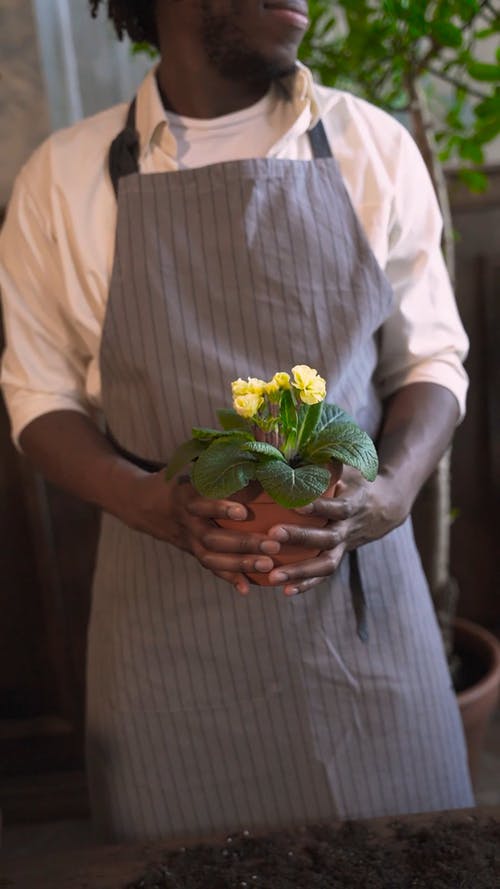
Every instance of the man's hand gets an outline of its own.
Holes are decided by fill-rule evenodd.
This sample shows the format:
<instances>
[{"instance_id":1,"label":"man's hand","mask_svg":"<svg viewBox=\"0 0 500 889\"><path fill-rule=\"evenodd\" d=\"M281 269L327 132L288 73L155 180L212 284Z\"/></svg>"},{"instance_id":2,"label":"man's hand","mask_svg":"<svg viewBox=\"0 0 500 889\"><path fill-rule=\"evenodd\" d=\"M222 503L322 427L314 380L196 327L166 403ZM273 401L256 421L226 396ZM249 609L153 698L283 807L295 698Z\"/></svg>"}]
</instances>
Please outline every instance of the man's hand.
<instances>
[{"instance_id":1,"label":"man's hand","mask_svg":"<svg viewBox=\"0 0 500 889\"><path fill-rule=\"evenodd\" d=\"M336 570L344 553L383 536L403 522L410 512L418 492L435 467L449 444L459 416L458 404L454 396L447 388L431 383L414 383L395 392L384 406L384 419L378 442L380 473L373 483L367 482L357 473L345 467L338 490L338 496L332 499L321 498L311 505L314 513L328 519L328 525L322 529L276 525L269 533L271 539L314 547L323 550L317 558L274 569L270 576L271 581L284 586L284 592L289 595L302 592L317 584Z\"/></svg>"},{"instance_id":2,"label":"man's hand","mask_svg":"<svg viewBox=\"0 0 500 889\"><path fill-rule=\"evenodd\" d=\"M22 432L20 442L24 452L31 460L54 484L114 515L130 527L172 544L192 554L203 566L231 584L242 594L249 592L250 584L244 572L269 572L273 567L272 554L279 552L280 544L262 535L227 531L217 527L214 520L222 516L244 519L246 515L245 507L228 500L211 501L199 496L190 483L177 478L167 484L163 472L147 473L118 455L108 440L88 417L78 412L61 410L48 413L32 421Z\"/></svg>"},{"instance_id":3,"label":"man's hand","mask_svg":"<svg viewBox=\"0 0 500 889\"><path fill-rule=\"evenodd\" d=\"M358 474L346 470L338 498L317 500L312 509L328 518L328 525L323 529L287 528L290 542L304 542L323 551L317 558L274 570L272 556L279 551L278 525L266 536L222 530L213 523L215 519L234 510L244 518L245 510L230 501L207 501L197 495L190 484L165 483L162 473L148 474L118 456L109 442L89 418L78 412L67 410L55 411L36 418L21 432L20 443L25 453L47 478L74 495L99 506L134 527L188 551L205 567L232 584L242 593L250 591L246 571L271 572L270 579L278 585L285 585L285 593L302 592L334 572L344 552L380 537L402 522L409 513L421 487L448 446L459 415L457 400L449 390L433 383L415 383L400 389L386 402L383 425L378 443L380 474L374 483L365 483Z\"/></svg>"},{"instance_id":4,"label":"man's hand","mask_svg":"<svg viewBox=\"0 0 500 889\"><path fill-rule=\"evenodd\" d=\"M243 524L241 533L220 528L214 523L217 518L229 518L233 520L245 520L247 512L244 506L229 500L211 500L201 497L187 478L175 478L166 484L163 472L148 474L139 472L128 480L121 494L117 514L130 527L167 542L193 555L202 566L234 586L237 591L243 594L249 593L250 585L245 573L252 572L268 573L273 567L272 556L280 551L280 543L263 535L246 532Z\"/></svg>"},{"instance_id":5,"label":"man's hand","mask_svg":"<svg viewBox=\"0 0 500 889\"><path fill-rule=\"evenodd\" d=\"M320 498L307 507L297 510L301 514L318 516L329 520L323 528L279 524L270 530L269 537L277 542L308 547L322 552L312 559L276 568L271 572L270 579L277 585L284 585L284 594L291 595L301 593L318 584L336 570L344 553L383 536L402 522L406 516L394 496L394 487L385 476L379 475L373 483L368 482L355 470L345 466L342 477L338 484L335 498Z\"/></svg>"}]
</instances>

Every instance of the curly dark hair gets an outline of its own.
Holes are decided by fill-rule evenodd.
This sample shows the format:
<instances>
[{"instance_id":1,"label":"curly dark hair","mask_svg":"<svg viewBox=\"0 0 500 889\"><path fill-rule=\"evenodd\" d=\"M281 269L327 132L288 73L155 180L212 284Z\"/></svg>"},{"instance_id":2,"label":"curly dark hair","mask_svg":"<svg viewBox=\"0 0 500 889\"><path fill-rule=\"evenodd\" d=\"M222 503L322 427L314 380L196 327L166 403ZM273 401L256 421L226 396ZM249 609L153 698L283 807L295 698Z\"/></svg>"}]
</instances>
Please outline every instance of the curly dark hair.
<instances>
[{"instance_id":1,"label":"curly dark hair","mask_svg":"<svg viewBox=\"0 0 500 889\"><path fill-rule=\"evenodd\" d=\"M159 48L158 37L155 16L155 6L156 0L107 0L107 4L108 17L113 23L120 41L126 32L133 42L147 42ZM97 15L100 7L106 0L89 0L91 13L94 19Z\"/></svg>"}]
</instances>

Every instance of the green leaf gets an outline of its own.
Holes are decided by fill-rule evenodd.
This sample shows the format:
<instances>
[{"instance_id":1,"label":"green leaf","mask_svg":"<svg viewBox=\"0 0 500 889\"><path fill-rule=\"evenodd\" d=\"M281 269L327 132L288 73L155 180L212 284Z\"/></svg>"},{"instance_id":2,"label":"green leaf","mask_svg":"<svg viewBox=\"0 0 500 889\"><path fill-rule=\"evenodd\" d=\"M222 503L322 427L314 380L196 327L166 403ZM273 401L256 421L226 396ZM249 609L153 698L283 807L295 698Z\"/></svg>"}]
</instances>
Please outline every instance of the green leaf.
<instances>
[{"instance_id":1,"label":"green leaf","mask_svg":"<svg viewBox=\"0 0 500 889\"><path fill-rule=\"evenodd\" d=\"M242 450L241 443L231 438L219 438L210 444L208 448L199 457L192 470L192 480L195 487L203 496L217 499L224 498L246 486L255 476L256 461L252 455Z\"/></svg>"},{"instance_id":2,"label":"green leaf","mask_svg":"<svg viewBox=\"0 0 500 889\"><path fill-rule=\"evenodd\" d=\"M251 431L252 425L249 420L241 416L234 409L221 409L216 412L223 430L230 431L234 430Z\"/></svg>"},{"instance_id":3,"label":"green leaf","mask_svg":"<svg viewBox=\"0 0 500 889\"><path fill-rule=\"evenodd\" d=\"M146 54L150 59L157 59L159 55L158 49L146 41L134 43L131 48L131 55L134 56L138 55L142 53Z\"/></svg>"},{"instance_id":4,"label":"green leaf","mask_svg":"<svg viewBox=\"0 0 500 889\"><path fill-rule=\"evenodd\" d=\"M323 403L323 407L319 421L317 425L315 436L337 422L349 422L354 423L353 418L337 405L328 403Z\"/></svg>"},{"instance_id":5,"label":"green leaf","mask_svg":"<svg viewBox=\"0 0 500 889\"><path fill-rule=\"evenodd\" d=\"M470 160L472 163L480 165L484 162L484 152L479 145L470 140L464 140L461 144L458 151L459 157L463 160Z\"/></svg>"},{"instance_id":6,"label":"green leaf","mask_svg":"<svg viewBox=\"0 0 500 889\"><path fill-rule=\"evenodd\" d=\"M323 494L329 486L331 477L329 472L325 467L307 465L296 468L292 468L288 463L280 461L269 461L257 466L255 476L265 490L277 503L288 508L294 508L307 505Z\"/></svg>"},{"instance_id":7,"label":"green leaf","mask_svg":"<svg viewBox=\"0 0 500 889\"><path fill-rule=\"evenodd\" d=\"M488 177L479 171L468 169L461 169L458 174L459 179L473 192L480 193L484 192L488 186Z\"/></svg>"},{"instance_id":8,"label":"green leaf","mask_svg":"<svg viewBox=\"0 0 500 889\"><path fill-rule=\"evenodd\" d=\"M313 405L309 405L303 404L299 411L299 434L297 444L298 449L306 445L308 441L314 433L317 427L321 417L323 408L323 402Z\"/></svg>"},{"instance_id":9,"label":"green leaf","mask_svg":"<svg viewBox=\"0 0 500 889\"><path fill-rule=\"evenodd\" d=\"M193 438L201 441L208 442L223 438L228 438L237 441L251 440L253 437L251 433L239 429L225 430L215 429L200 427L193 427L192 433Z\"/></svg>"},{"instance_id":10,"label":"green leaf","mask_svg":"<svg viewBox=\"0 0 500 889\"><path fill-rule=\"evenodd\" d=\"M188 463L194 460L206 449L207 445L200 441L194 439L190 439L179 446L174 453L165 470L165 480L168 481L175 475Z\"/></svg>"},{"instance_id":11,"label":"green leaf","mask_svg":"<svg viewBox=\"0 0 500 889\"><path fill-rule=\"evenodd\" d=\"M297 412L291 392L287 389L281 397L280 408L280 423L285 439L292 433L296 433L298 419Z\"/></svg>"},{"instance_id":12,"label":"green leaf","mask_svg":"<svg viewBox=\"0 0 500 889\"><path fill-rule=\"evenodd\" d=\"M364 431L352 421L344 422L331 422L321 433L312 440L304 453L304 458L312 463L325 463L329 459L334 458L357 469L367 480L372 481L376 478L378 470L378 459L376 450L372 440Z\"/></svg>"},{"instance_id":13,"label":"green leaf","mask_svg":"<svg viewBox=\"0 0 500 889\"><path fill-rule=\"evenodd\" d=\"M500 79L500 67L499 65L482 62L475 60L470 60L466 66L468 73L473 79L484 82L498 82Z\"/></svg>"},{"instance_id":14,"label":"green leaf","mask_svg":"<svg viewBox=\"0 0 500 889\"><path fill-rule=\"evenodd\" d=\"M450 22L437 21L430 24L430 35L435 38L438 43L442 46L457 48L461 46L463 41L462 32L459 28Z\"/></svg>"},{"instance_id":15,"label":"green leaf","mask_svg":"<svg viewBox=\"0 0 500 889\"><path fill-rule=\"evenodd\" d=\"M255 454L258 460L263 462L264 461L270 459L285 461L285 458L281 451L270 444L266 442L252 441L241 446L243 451Z\"/></svg>"}]
</instances>

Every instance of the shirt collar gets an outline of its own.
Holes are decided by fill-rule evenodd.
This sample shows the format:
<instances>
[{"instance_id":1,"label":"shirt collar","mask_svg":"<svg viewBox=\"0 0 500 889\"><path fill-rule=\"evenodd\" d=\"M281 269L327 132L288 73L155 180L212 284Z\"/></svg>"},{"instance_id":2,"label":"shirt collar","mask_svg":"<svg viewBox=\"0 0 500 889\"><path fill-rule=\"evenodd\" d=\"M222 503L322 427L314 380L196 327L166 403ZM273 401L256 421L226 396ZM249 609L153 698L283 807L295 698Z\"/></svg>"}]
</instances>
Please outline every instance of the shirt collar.
<instances>
[{"instance_id":1,"label":"shirt collar","mask_svg":"<svg viewBox=\"0 0 500 889\"><path fill-rule=\"evenodd\" d=\"M148 73L139 88L137 95L136 125L140 139L140 159L144 158L155 144L161 143L163 148L168 150L168 142L171 141L171 147L175 152L175 140L169 129L168 120L160 95L156 78L156 68L152 68ZM304 119L304 111L309 110L308 118L313 126L319 118L320 112L315 94L313 78L309 68L298 62L294 73L284 83L285 87L290 90L292 100L295 106L297 115L296 120Z\"/></svg>"}]
</instances>

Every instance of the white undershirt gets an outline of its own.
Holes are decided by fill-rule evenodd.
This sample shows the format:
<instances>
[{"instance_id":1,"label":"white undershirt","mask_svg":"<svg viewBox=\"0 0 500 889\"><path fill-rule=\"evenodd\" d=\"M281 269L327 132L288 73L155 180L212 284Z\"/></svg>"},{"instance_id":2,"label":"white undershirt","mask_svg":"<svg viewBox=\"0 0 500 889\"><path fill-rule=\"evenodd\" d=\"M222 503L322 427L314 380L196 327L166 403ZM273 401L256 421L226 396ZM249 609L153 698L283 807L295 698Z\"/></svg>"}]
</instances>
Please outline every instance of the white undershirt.
<instances>
[{"instance_id":1,"label":"white undershirt","mask_svg":"<svg viewBox=\"0 0 500 889\"><path fill-rule=\"evenodd\" d=\"M167 116L169 128L177 146L177 159L179 170L205 166L206 164L230 161L236 158L241 159L260 157L265 157L279 138L286 134L295 122L296 114L293 104L279 96L277 90L271 89L264 97L254 104L240 111L212 119L200 119L181 116L168 111Z\"/></svg>"},{"instance_id":2,"label":"white undershirt","mask_svg":"<svg viewBox=\"0 0 500 889\"><path fill-rule=\"evenodd\" d=\"M307 131L320 116L354 207L376 257L395 290L395 311L382 328L376 382L381 398L410 383L424 381L442 384L455 394L463 414L468 380L461 364L469 345L458 315L440 250L441 218L425 166L408 132L390 116L345 92L315 86L308 70L301 67L294 79L290 100L273 90L251 108L209 122L165 115L153 71L139 89L137 100L137 126L140 136L140 171L148 174L221 161L262 156L303 160L312 159ZM21 429L38 416L53 410L70 409L86 412L101 401L99 349L113 263L117 205L107 168L108 147L124 125L128 107L122 104L53 135L36 151L18 176L0 242L0 274L7 345L3 360L1 380L16 442Z\"/></svg>"}]
</instances>

